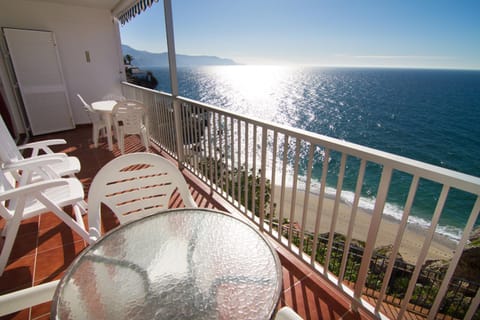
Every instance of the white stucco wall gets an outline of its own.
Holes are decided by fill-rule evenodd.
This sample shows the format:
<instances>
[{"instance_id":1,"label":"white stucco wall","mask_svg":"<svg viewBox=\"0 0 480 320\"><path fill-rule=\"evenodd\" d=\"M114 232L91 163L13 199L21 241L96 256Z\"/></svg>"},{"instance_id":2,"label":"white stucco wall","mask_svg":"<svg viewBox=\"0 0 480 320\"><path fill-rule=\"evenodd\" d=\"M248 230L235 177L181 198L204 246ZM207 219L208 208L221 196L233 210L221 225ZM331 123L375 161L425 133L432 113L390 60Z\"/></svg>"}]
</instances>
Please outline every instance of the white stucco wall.
<instances>
[{"instance_id":1,"label":"white stucco wall","mask_svg":"<svg viewBox=\"0 0 480 320\"><path fill-rule=\"evenodd\" d=\"M89 123L89 119L75 94L79 93L89 102L101 99L105 94L121 92L120 83L122 76L122 60L118 30L109 11L100 9L75 6L67 6L61 4L37 1L12 0L0 0L0 27L42 30L54 32L57 42L62 67L65 79L75 124ZM89 51L90 57L90 64L86 62L85 51ZM35 53L32 51L32 59L35 59Z\"/></svg>"}]
</instances>

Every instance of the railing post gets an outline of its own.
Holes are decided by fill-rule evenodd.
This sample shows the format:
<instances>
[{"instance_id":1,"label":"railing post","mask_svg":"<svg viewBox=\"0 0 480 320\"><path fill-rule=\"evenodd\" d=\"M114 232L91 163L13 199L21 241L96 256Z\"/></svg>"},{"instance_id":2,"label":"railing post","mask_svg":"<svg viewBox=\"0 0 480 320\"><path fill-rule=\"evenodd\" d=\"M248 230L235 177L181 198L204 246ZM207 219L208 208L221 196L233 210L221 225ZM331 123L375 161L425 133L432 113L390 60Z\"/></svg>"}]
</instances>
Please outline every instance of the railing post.
<instances>
[{"instance_id":1,"label":"railing post","mask_svg":"<svg viewBox=\"0 0 480 320\"><path fill-rule=\"evenodd\" d=\"M369 230L367 235L366 246L364 250L357 280L355 284L354 293L354 299L352 305L353 311L357 310L359 301L360 301L362 295L362 291L367 279L370 263L373 253L377 236L381 222L384 208L387 197L392 174L392 168L385 166L383 169L372 216Z\"/></svg>"},{"instance_id":2,"label":"railing post","mask_svg":"<svg viewBox=\"0 0 480 320\"><path fill-rule=\"evenodd\" d=\"M177 98L175 96L173 99L174 117L175 131L176 145L178 160L178 164L180 169L183 168L184 155L183 144L183 123L182 118L181 105Z\"/></svg>"},{"instance_id":3,"label":"railing post","mask_svg":"<svg viewBox=\"0 0 480 320\"><path fill-rule=\"evenodd\" d=\"M182 168L184 159L183 148L183 126L181 114L181 105L177 98L179 93L178 84L176 62L176 56L174 36L173 20L171 0L164 0L164 11L167 43L170 75L172 94L174 114L176 145L179 167Z\"/></svg>"},{"instance_id":4,"label":"railing post","mask_svg":"<svg viewBox=\"0 0 480 320\"><path fill-rule=\"evenodd\" d=\"M267 143L267 129L264 125L262 128L262 138L261 169L260 192L259 219L260 217L259 227L262 232L264 231L264 227L265 213L266 215L265 208L265 195L266 173L266 169L267 153L266 149ZM254 177L255 180L255 174Z\"/></svg>"}]
</instances>

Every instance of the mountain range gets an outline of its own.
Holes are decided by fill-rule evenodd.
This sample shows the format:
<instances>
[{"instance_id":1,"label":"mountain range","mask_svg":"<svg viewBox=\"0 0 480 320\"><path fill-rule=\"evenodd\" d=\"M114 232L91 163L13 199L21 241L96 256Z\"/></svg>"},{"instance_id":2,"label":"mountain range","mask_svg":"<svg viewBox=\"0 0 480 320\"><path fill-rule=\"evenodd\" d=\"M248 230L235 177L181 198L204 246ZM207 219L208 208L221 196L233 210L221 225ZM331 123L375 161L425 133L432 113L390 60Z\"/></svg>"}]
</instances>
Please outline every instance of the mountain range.
<instances>
[{"instance_id":1,"label":"mountain range","mask_svg":"<svg viewBox=\"0 0 480 320\"><path fill-rule=\"evenodd\" d=\"M122 45L123 56L127 55L127 54L133 57L132 64L138 67L143 67L147 66L152 67L168 67L168 55L166 52L160 53L153 53L146 51L137 50L127 45ZM176 57L177 66L195 66L218 65L237 65L237 63L231 59L227 59L214 56L197 56L177 54Z\"/></svg>"}]
</instances>

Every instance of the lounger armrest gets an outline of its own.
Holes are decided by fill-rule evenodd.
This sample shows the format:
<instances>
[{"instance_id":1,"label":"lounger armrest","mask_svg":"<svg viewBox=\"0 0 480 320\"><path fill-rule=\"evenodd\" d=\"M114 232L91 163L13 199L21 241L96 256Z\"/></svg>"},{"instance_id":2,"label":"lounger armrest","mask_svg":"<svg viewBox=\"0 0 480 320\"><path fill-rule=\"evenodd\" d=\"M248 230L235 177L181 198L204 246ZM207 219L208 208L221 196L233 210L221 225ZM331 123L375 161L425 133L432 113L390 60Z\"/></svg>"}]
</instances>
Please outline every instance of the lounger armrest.
<instances>
[{"instance_id":1,"label":"lounger armrest","mask_svg":"<svg viewBox=\"0 0 480 320\"><path fill-rule=\"evenodd\" d=\"M3 164L2 168L5 170L29 170L31 167L46 166L50 165L64 161L67 156L66 154L58 153L60 154L55 154L41 155L33 158L29 158L18 160L12 163L7 164Z\"/></svg>"},{"instance_id":2,"label":"lounger armrest","mask_svg":"<svg viewBox=\"0 0 480 320\"><path fill-rule=\"evenodd\" d=\"M50 166L57 163L63 162L66 156L65 154L51 154L47 155L43 155L31 158L19 160L13 163L7 164L3 164L2 169L4 173L9 172L15 180L15 181L21 185L30 183L32 178L36 175L40 176L42 180L46 180L55 179L60 177ZM14 188L14 185L10 186Z\"/></svg>"},{"instance_id":3,"label":"lounger armrest","mask_svg":"<svg viewBox=\"0 0 480 320\"><path fill-rule=\"evenodd\" d=\"M50 188L66 186L70 183L68 179L61 178L52 180L36 182L31 184L20 186L14 189L7 190L0 193L0 201L5 201L10 200L16 197L26 195L32 195L33 193L42 192Z\"/></svg>"},{"instance_id":4,"label":"lounger armrest","mask_svg":"<svg viewBox=\"0 0 480 320\"><path fill-rule=\"evenodd\" d=\"M62 144L66 144L66 140L62 139L49 139L51 140L46 140L35 142L33 142L18 146L18 150L23 150L32 149L32 151L31 156L35 156L39 155L40 151L47 154L51 154L56 153L51 150L49 146Z\"/></svg>"}]
</instances>

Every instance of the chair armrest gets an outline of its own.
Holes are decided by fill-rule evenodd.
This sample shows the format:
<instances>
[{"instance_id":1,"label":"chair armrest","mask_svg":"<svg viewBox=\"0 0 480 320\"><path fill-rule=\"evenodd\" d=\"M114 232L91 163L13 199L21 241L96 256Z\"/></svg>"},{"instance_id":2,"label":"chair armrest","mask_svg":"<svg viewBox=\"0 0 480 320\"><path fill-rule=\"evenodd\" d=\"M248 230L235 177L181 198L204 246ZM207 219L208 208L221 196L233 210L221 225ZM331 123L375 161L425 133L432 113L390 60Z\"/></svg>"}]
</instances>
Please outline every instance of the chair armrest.
<instances>
[{"instance_id":1,"label":"chair armrest","mask_svg":"<svg viewBox=\"0 0 480 320\"><path fill-rule=\"evenodd\" d=\"M21 150L32 149L32 153L31 156L35 156L39 155L39 152L42 151L47 154L54 154L53 150L51 150L49 146L62 144L66 144L66 140L62 139L49 139L51 140L46 140L35 142L33 142L18 146L18 149Z\"/></svg>"},{"instance_id":2,"label":"chair armrest","mask_svg":"<svg viewBox=\"0 0 480 320\"><path fill-rule=\"evenodd\" d=\"M63 179L65 178L58 179L36 182L31 184L20 186L14 189L6 190L0 193L0 201L12 200L10 199L24 195L31 195L37 192L41 192L47 189L56 187L65 186L69 184L69 180L74 178Z\"/></svg>"},{"instance_id":3,"label":"chair armrest","mask_svg":"<svg viewBox=\"0 0 480 320\"><path fill-rule=\"evenodd\" d=\"M28 288L5 294L0 295L0 316L3 316L9 314L52 300L57 286L58 286L59 280L52 281L42 284Z\"/></svg>"},{"instance_id":4,"label":"chair armrest","mask_svg":"<svg viewBox=\"0 0 480 320\"><path fill-rule=\"evenodd\" d=\"M3 164L3 170L31 170L31 166L32 167L46 166L64 161L67 155L62 153L56 154L41 155L36 157L18 160L12 163L7 164Z\"/></svg>"},{"instance_id":5,"label":"chair armrest","mask_svg":"<svg viewBox=\"0 0 480 320\"><path fill-rule=\"evenodd\" d=\"M65 160L66 156L65 154L51 154L47 155L43 155L31 158L19 160L13 163L3 165L2 169L4 172L8 172L15 178L16 182L22 185L27 184L32 182L31 179L36 175L40 176L44 180L56 179L61 177L50 167L50 165L62 162Z\"/></svg>"}]
</instances>

